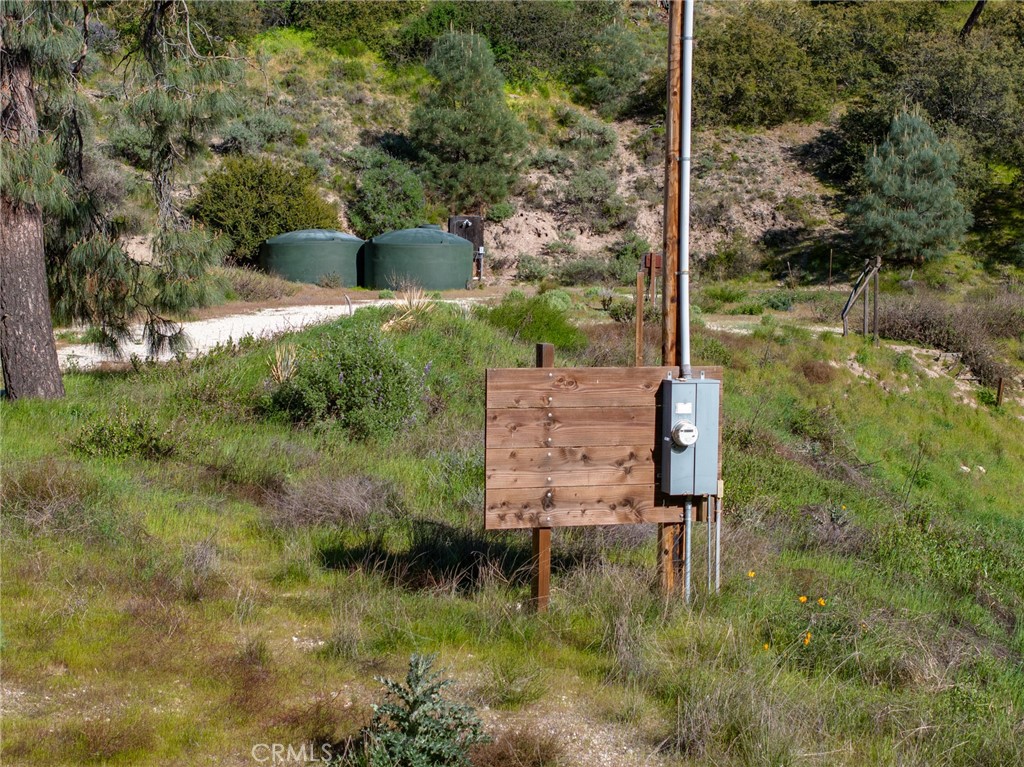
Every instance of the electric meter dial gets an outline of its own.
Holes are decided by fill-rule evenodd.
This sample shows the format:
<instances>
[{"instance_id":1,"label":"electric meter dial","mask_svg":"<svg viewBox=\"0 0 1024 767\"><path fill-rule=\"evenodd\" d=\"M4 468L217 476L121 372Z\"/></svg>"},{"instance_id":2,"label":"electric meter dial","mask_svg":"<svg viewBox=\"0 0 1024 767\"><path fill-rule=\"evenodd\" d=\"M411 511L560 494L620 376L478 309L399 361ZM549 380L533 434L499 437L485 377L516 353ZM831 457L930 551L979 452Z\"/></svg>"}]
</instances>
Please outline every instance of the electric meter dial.
<instances>
[{"instance_id":1,"label":"electric meter dial","mask_svg":"<svg viewBox=\"0 0 1024 767\"><path fill-rule=\"evenodd\" d=\"M696 443L699 435L697 427L690 421L683 420L678 422L672 427L671 434L672 441L678 446L683 448L691 446Z\"/></svg>"}]
</instances>

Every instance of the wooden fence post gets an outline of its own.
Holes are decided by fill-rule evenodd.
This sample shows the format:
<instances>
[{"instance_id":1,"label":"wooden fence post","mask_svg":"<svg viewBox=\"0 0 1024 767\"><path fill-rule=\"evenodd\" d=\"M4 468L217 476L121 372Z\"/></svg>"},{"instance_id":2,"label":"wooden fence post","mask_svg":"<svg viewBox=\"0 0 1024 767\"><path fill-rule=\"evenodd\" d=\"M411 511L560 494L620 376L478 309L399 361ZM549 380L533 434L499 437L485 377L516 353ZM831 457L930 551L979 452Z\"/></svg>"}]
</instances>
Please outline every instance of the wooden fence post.
<instances>
[{"instance_id":1,"label":"wooden fence post","mask_svg":"<svg viewBox=\"0 0 1024 767\"><path fill-rule=\"evenodd\" d=\"M550 594L551 550L551 528L533 528L532 533L532 552L534 567L531 592L531 602L536 612L541 613L547 612ZM554 346L549 343L538 343L536 347L536 368L554 367Z\"/></svg>"},{"instance_id":2,"label":"wooden fence post","mask_svg":"<svg viewBox=\"0 0 1024 767\"><path fill-rule=\"evenodd\" d=\"M636 305L635 328L635 367L642 367L644 364L644 322L645 300L644 271L637 271L636 284Z\"/></svg>"}]
</instances>

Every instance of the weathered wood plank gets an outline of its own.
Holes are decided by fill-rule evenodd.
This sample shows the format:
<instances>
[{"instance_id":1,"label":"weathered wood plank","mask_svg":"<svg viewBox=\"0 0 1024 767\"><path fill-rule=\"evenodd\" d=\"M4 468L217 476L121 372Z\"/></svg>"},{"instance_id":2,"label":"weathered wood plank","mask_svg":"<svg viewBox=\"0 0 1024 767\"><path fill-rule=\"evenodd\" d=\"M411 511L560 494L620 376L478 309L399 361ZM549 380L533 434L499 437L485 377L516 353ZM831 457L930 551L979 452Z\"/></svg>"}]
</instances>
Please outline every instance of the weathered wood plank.
<instances>
[{"instance_id":1,"label":"weathered wood plank","mask_svg":"<svg viewBox=\"0 0 1024 767\"><path fill-rule=\"evenodd\" d=\"M581 407L616 407L653 406L660 383L669 373L678 374L678 368L666 367L643 367L639 368L543 368L488 369L487 374L487 408Z\"/></svg>"},{"instance_id":2,"label":"weathered wood plank","mask_svg":"<svg viewBox=\"0 0 1024 767\"><path fill-rule=\"evenodd\" d=\"M655 429L655 409L653 405L646 407L557 408L517 408L488 410L486 421L486 448L608 446L653 445Z\"/></svg>"},{"instance_id":3,"label":"weathered wood plank","mask_svg":"<svg viewBox=\"0 0 1024 767\"><path fill-rule=\"evenodd\" d=\"M486 486L494 488L515 488L581 485L654 485L653 444L628 446L572 447L550 448L496 448L486 450Z\"/></svg>"},{"instance_id":4,"label":"weathered wood plank","mask_svg":"<svg viewBox=\"0 0 1024 767\"><path fill-rule=\"evenodd\" d=\"M522 489L487 489L485 523L486 529L505 529L661 522L678 521L683 510L677 507L654 506L653 488L636 486L593 486L589 487L558 487L548 490L542 488Z\"/></svg>"}]
</instances>

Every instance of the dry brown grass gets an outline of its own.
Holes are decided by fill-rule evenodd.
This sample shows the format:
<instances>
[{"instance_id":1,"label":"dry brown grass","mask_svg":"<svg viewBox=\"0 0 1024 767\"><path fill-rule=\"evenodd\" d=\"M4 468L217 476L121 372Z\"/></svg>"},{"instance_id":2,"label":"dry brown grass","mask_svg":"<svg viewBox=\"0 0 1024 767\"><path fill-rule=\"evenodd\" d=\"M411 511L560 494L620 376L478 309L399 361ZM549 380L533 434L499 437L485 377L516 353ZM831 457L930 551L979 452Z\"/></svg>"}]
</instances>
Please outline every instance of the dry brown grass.
<instances>
[{"instance_id":1,"label":"dry brown grass","mask_svg":"<svg viewBox=\"0 0 1024 767\"><path fill-rule=\"evenodd\" d=\"M879 333L886 338L920 344L958 355L963 365L972 372L983 385L994 386L1000 378L1009 377L1013 370L1000 359L993 343L994 337L1011 337L1024 333L1024 310L1010 308L1013 299L1007 298L1005 307L989 307L979 302L956 307L945 302L939 297L927 294L919 297L883 298L879 318Z\"/></svg>"},{"instance_id":2,"label":"dry brown grass","mask_svg":"<svg viewBox=\"0 0 1024 767\"><path fill-rule=\"evenodd\" d=\"M836 378L836 369L828 363L820 360L806 360L800 363L800 371L808 382L818 385L830 384Z\"/></svg>"},{"instance_id":3,"label":"dry brown grass","mask_svg":"<svg viewBox=\"0 0 1024 767\"><path fill-rule=\"evenodd\" d=\"M558 764L564 750L561 741L553 734L520 727L496 735L490 743L478 744L471 749L470 758L474 767L551 767Z\"/></svg>"},{"instance_id":4,"label":"dry brown grass","mask_svg":"<svg viewBox=\"0 0 1024 767\"><path fill-rule=\"evenodd\" d=\"M383 480L363 475L312 479L300 485L288 485L269 496L268 515L272 524L280 529L293 529L344 524L349 525L362 523L374 512L390 514L398 510L400 503L396 490L391 484Z\"/></svg>"}]
</instances>

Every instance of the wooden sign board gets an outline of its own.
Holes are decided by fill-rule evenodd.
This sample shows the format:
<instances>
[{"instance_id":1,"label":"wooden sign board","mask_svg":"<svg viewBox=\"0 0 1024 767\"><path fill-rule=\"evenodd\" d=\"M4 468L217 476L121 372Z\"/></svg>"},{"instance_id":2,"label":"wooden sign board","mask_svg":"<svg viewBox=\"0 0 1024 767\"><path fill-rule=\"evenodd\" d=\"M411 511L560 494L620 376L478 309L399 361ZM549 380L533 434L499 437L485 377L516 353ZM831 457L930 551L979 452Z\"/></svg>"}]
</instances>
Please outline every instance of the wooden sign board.
<instances>
[{"instance_id":1,"label":"wooden sign board","mask_svg":"<svg viewBox=\"0 0 1024 767\"><path fill-rule=\"evenodd\" d=\"M485 449L485 529L504 529L639 523L679 522L682 509L674 500L663 497L656 486L656 465L660 457L657 395L663 379L680 376L678 367L638 367L634 368L538 368L492 369L487 370ZM722 380L722 367L694 367L692 375Z\"/></svg>"}]
</instances>

